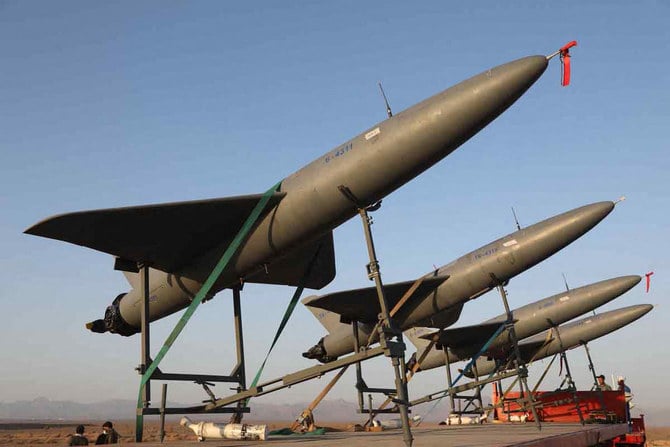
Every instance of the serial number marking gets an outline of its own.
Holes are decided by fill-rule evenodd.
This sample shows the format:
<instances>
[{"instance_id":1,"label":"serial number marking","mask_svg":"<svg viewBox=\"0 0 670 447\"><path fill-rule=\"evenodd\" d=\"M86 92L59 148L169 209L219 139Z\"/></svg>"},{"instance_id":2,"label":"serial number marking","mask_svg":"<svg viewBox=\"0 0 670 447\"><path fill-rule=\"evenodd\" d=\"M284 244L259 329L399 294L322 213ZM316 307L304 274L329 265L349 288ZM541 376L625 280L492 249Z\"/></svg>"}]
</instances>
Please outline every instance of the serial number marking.
<instances>
[{"instance_id":1,"label":"serial number marking","mask_svg":"<svg viewBox=\"0 0 670 447\"><path fill-rule=\"evenodd\" d=\"M342 156L348 152L353 149L353 144L352 142L348 142L341 146L336 149L330 153L326 154L324 158L324 163L328 163L338 157Z\"/></svg>"},{"instance_id":2,"label":"serial number marking","mask_svg":"<svg viewBox=\"0 0 670 447\"><path fill-rule=\"evenodd\" d=\"M551 306L555 304L554 301L550 301L539 305L539 309L546 309L546 308Z\"/></svg>"},{"instance_id":3,"label":"serial number marking","mask_svg":"<svg viewBox=\"0 0 670 447\"><path fill-rule=\"evenodd\" d=\"M487 249L486 251L475 254L474 258L477 259L478 259L489 256L497 252L498 251L498 247L494 247L494 248Z\"/></svg>"}]
</instances>

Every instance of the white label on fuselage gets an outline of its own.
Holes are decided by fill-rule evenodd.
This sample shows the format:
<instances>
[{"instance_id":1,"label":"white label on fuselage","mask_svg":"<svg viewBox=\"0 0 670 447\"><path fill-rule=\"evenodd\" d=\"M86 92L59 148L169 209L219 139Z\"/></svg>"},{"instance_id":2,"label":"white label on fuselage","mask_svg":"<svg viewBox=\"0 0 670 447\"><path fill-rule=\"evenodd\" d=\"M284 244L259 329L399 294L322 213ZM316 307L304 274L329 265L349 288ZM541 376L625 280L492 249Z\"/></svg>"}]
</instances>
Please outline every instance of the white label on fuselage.
<instances>
[{"instance_id":1,"label":"white label on fuselage","mask_svg":"<svg viewBox=\"0 0 670 447\"><path fill-rule=\"evenodd\" d=\"M515 239L511 239L513 240L508 241L503 244L504 247L509 247L517 244L517 241Z\"/></svg>"},{"instance_id":2,"label":"white label on fuselage","mask_svg":"<svg viewBox=\"0 0 670 447\"><path fill-rule=\"evenodd\" d=\"M365 134L365 139L368 140L369 140L376 136L380 134L380 132L381 132L379 127L378 127L373 130Z\"/></svg>"},{"instance_id":3,"label":"white label on fuselage","mask_svg":"<svg viewBox=\"0 0 670 447\"><path fill-rule=\"evenodd\" d=\"M563 302L569 300L570 298L570 296L564 296L560 298L559 301Z\"/></svg>"}]
</instances>

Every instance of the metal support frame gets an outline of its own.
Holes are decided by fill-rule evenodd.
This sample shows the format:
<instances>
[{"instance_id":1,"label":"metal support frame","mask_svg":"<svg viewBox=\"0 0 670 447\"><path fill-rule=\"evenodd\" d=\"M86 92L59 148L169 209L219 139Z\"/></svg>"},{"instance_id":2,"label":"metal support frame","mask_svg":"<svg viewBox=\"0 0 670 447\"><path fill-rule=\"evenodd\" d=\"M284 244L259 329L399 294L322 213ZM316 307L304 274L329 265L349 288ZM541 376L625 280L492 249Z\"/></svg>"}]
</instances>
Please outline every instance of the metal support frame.
<instances>
[{"instance_id":1,"label":"metal support frame","mask_svg":"<svg viewBox=\"0 0 670 447\"><path fill-rule=\"evenodd\" d=\"M451 404L452 414L457 414L459 418L459 423L461 422L460 417L465 414L476 414L481 417L485 412L481 396L481 391L485 383L477 383L474 389L474 395L459 395L450 393L450 397L459 398L459 408L456 412L453 402ZM475 377L478 377L476 362L473 365L473 370ZM461 404L464 400L466 403L465 408L461 408ZM473 406L472 410L468 409Z\"/></svg>"},{"instance_id":2,"label":"metal support frame","mask_svg":"<svg viewBox=\"0 0 670 447\"><path fill-rule=\"evenodd\" d=\"M513 315L510 309L504 284L496 279L495 275L491 272L491 276L497 283L497 287L500 293L504 306L507 318L507 327L513 347L515 362L515 371L519 382L520 392L518 403L524 407L529 406L538 430L542 428L536 409L536 403L532 393L529 388L526 380L528 375L526 366L522 359L518 344L518 340L515 333Z\"/></svg>"},{"instance_id":3,"label":"metal support frame","mask_svg":"<svg viewBox=\"0 0 670 447\"><path fill-rule=\"evenodd\" d=\"M363 350L359 353L350 355L325 364L317 365L259 384L239 393L227 397L219 398L202 406L190 407L198 412L214 412L221 407L247 399L264 395L313 379L318 378L331 371L384 354L384 349L380 347L376 347L368 350Z\"/></svg>"},{"instance_id":4,"label":"metal support frame","mask_svg":"<svg viewBox=\"0 0 670 447\"><path fill-rule=\"evenodd\" d=\"M447 389L427 395L411 402L411 406L443 398L449 394L451 410L450 415L454 414L460 416L464 414L485 414L481 398L481 390L487 383L498 382L505 378L514 377L519 381L521 391L519 399L515 399L520 406L524 408L529 407L539 431L541 425L536 410L536 403L527 384L527 369L522 360L518 346L518 341L514 329L514 319L507 300L507 294L504 288L504 284L491 274L493 280L500 293L506 313L506 320L472 358L463 371L472 368L475 374L475 379L463 385L455 385L464 375L464 371L453 381L452 378L449 357L449 350L447 346L443 346L447 379ZM480 379L476 371L476 360L487 351L491 343L505 330L508 331L513 350L508 363L514 362L514 369L509 372L507 367L502 372L490 374L486 379ZM464 395L459 393L474 390L474 395ZM504 402L505 395L512 387L511 385L507 392L503 394L500 400ZM461 401L467 401L464 409L461 405ZM459 409L456 407L457 400Z\"/></svg>"},{"instance_id":5,"label":"metal support frame","mask_svg":"<svg viewBox=\"0 0 670 447\"><path fill-rule=\"evenodd\" d=\"M379 315L378 329L380 346L383 350L385 356L390 357L395 375L395 392L396 396L394 400L400 413L403 430L403 440L407 446L411 447L413 439L410 428L408 415L409 411L409 405L407 387L407 373L404 359L405 345L403 341L402 332L397 326L391 316L385 296L382 279L371 230L372 220L368 213L378 210L381 205L381 200L373 203L363 203L346 185L339 185L338 189L345 197L355 205L362 222L370 262L367 266L368 279L374 280L381 311ZM359 394L359 404L364 401L361 392L380 392L389 395L387 389L376 389L365 387L363 391L357 386ZM375 411L371 407L370 412ZM356 326L354 321L352 326Z\"/></svg>"},{"instance_id":6,"label":"metal support frame","mask_svg":"<svg viewBox=\"0 0 670 447\"><path fill-rule=\"evenodd\" d=\"M233 290L234 319L236 338L236 347L237 363L230 376L238 377L238 384L237 391L238 393L246 390L246 377L243 334L240 295L240 288L236 286ZM231 416L230 423L241 423L246 405L246 401L239 401L236 407L238 411Z\"/></svg>"},{"instance_id":7,"label":"metal support frame","mask_svg":"<svg viewBox=\"0 0 670 447\"><path fill-rule=\"evenodd\" d=\"M572 377L567 359L566 352L563 345L559 330L557 325L553 325L551 331L556 337L559 343L560 353L553 356L551 361L545 368L540 378L530 393L531 397L535 393L546 376L550 368L557 357L560 359L560 362L565 364L566 368L566 376L559 387L559 390L567 381L568 385L568 391L571 391L573 395L573 401L581 424L584 425L584 421L583 414L580 407L576 387ZM541 403L535 403L535 408L540 408L544 405ZM504 396L510 391L508 389L502 396L501 400L504 400ZM554 393L546 393L542 396L548 396ZM541 347L537 352L539 353ZM530 360L532 362L534 358ZM550 321L551 324L554 324Z\"/></svg>"},{"instance_id":8,"label":"metal support frame","mask_svg":"<svg viewBox=\"0 0 670 447\"><path fill-rule=\"evenodd\" d=\"M349 365L345 365L317 396L313 400L309 405L298 417L291 426L291 430L294 431L301 429L301 431L311 431L315 426L315 422L313 414L313 411L332 388L336 384L346 371Z\"/></svg>"},{"instance_id":9,"label":"metal support frame","mask_svg":"<svg viewBox=\"0 0 670 447\"><path fill-rule=\"evenodd\" d=\"M230 376L222 376L195 374L175 374L163 373L160 369L156 368L144 385L142 391L142 408L138 408L138 417L147 414L159 414L222 413L234 413L232 421L240 421L243 413L247 413L251 410L245 406L249 398L266 394L309 380L319 377L326 373L355 363L360 377L360 384L364 384L360 370L360 362L383 354L391 358L395 374L395 390L391 389L360 387L359 392L381 392L389 396L394 394L393 402L397 405L403 425L403 439L407 447L411 447L413 440L408 419L407 373L404 359L405 345L402 338L402 333L390 317L408 297L404 298L390 314L385 296L370 226L372 221L367 212L377 210L381 202L368 206L361 206L349 189L341 185L340 191L356 204L363 224L370 262L367 266L368 278L375 281L381 311L378 324L379 340L380 347L360 350L356 342L356 352L352 355L339 359L324 365L316 365L252 387L247 390L244 362L243 335L239 288L233 288L233 295L237 359L237 363ZM150 386L151 380L181 380L192 381L201 384L210 397L203 405L181 408L166 408L163 403L160 409L149 408L151 399ZM148 266L142 265L142 285L143 291L141 321L142 342L141 349L141 363L137 370L143 375L151 365L150 351L149 308L149 275ZM232 382L238 384L237 393L226 398L216 398L210 388L213 382ZM143 418L136 432L136 442L142 442ZM234 403L238 404L234 409L225 407ZM352 322L352 328L358 329L356 322ZM411 289L413 293L420 281Z\"/></svg>"},{"instance_id":10,"label":"metal support frame","mask_svg":"<svg viewBox=\"0 0 670 447\"><path fill-rule=\"evenodd\" d=\"M532 389L532 392L535 393L539 388L539 387L545 378L550 368L558 355L555 354L545 368L542 374L535 385Z\"/></svg>"},{"instance_id":11,"label":"metal support frame","mask_svg":"<svg viewBox=\"0 0 670 447\"><path fill-rule=\"evenodd\" d=\"M164 440L165 434L165 412L167 396L167 383L163 383L162 386L161 402L160 411L160 425L159 436L161 444Z\"/></svg>"},{"instance_id":12,"label":"metal support frame","mask_svg":"<svg viewBox=\"0 0 670 447\"><path fill-rule=\"evenodd\" d=\"M595 369L590 353L587 342L583 342L582 344L585 350L589 364L589 370L591 371L594 382L594 386L598 394L601 405L602 412L606 414L607 411L603 394L602 389L598 386L596 373Z\"/></svg>"},{"instance_id":13,"label":"metal support frame","mask_svg":"<svg viewBox=\"0 0 670 447\"><path fill-rule=\"evenodd\" d=\"M560 362L564 363L566 367L566 376L562 382L561 387L566 381L568 384L568 390L573 393L573 401L575 405L575 408L580 419L580 423L584 426L585 422L579 403L579 399L577 393L577 389L572 377L567 359L566 352L564 348L558 327L555 324L552 328L552 332L555 333L558 340L561 351L553 356L551 361L546 366L540 378L532 390L532 393L535 393L543 381L556 358L560 358ZM592 372L594 380L594 384L597 383L594 366L588 349L587 343L582 343L586 350L589 363L589 368ZM597 389L599 392L599 398L603 413L606 414L604 399L602 392L598 387ZM554 393L545 393L544 396L548 396ZM538 408L542 406L541 402L538 406Z\"/></svg>"},{"instance_id":14,"label":"metal support frame","mask_svg":"<svg viewBox=\"0 0 670 447\"><path fill-rule=\"evenodd\" d=\"M390 315L395 313L403 302L407 300L408 296L404 297L390 313L383 292L383 287L374 249L370 228L371 220L368 215L369 207L359 208L359 213L363 221L370 260L368 267L368 274L370 278L375 280L382 311L378 325L380 338L380 346L373 348L360 349L360 341L354 344L354 354L344 357L328 363L307 368L257 385L234 395L214 400L205 405L193 408L199 411L211 411L218 408L255 397L267 394L316 378L320 377L329 372L353 364L357 364L357 388L359 392L359 407L364 407L363 393L377 392L396 395L391 400L397 405L403 421L404 438L406 445L410 447L412 442L412 437L409 425L408 410L408 405L404 356L405 345L402 341L402 335L393 322ZM374 388L367 387L363 379L360 363L366 360L383 354L392 359L396 376L396 389ZM354 341L359 340L357 322L353 321ZM406 295L411 295L422 281L418 279L414 286L410 288ZM391 341L395 337L399 337L399 341ZM394 409L384 412L399 412Z\"/></svg>"},{"instance_id":15,"label":"metal support frame","mask_svg":"<svg viewBox=\"0 0 670 447\"><path fill-rule=\"evenodd\" d=\"M443 346L443 351L445 355L445 364L447 380L447 392L449 396L451 410L447 420L448 421L452 415L457 415L459 419L459 424L461 421L461 416L465 414L476 414L480 416L484 414L483 404L481 398L481 389L485 384L478 380L475 381L474 391L474 395L468 395L458 394L455 390L455 384L452 379L449 355L449 350L447 346ZM471 362L476 377L478 377L476 369L476 361ZM493 340L500 332L496 332L489 342ZM465 408L462 408L462 401L466 402ZM478 403L470 410L470 408L476 401ZM481 355L478 353L474 359L478 358ZM456 401L458 401L458 409L456 409Z\"/></svg>"},{"instance_id":16,"label":"metal support frame","mask_svg":"<svg viewBox=\"0 0 670 447\"><path fill-rule=\"evenodd\" d=\"M410 405L413 406L443 398L443 397L451 392L455 394L474 389L477 387L481 387L489 383L495 382L506 378L515 377L517 372L511 371L506 371L484 379L470 381L462 385L456 385L427 395L418 399L410 401Z\"/></svg>"},{"instance_id":17,"label":"metal support frame","mask_svg":"<svg viewBox=\"0 0 670 447\"><path fill-rule=\"evenodd\" d=\"M501 325L473 357L464 368L456 379L452 380L449 357L448 347L443 346L445 354L445 366L447 378L447 388L420 398L411 402L411 406L415 405L441 399L447 395L450 395L450 403L452 410L451 414L483 414L485 411L481 402L481 390L486 384L516 375L516 371L489 375L487 379L480 379L476 373L476 361L480 357L487 351L490 345L500 334L507 326L506 322ZM464 373L472 367L475 371L475 379L463 385L456 386L456 383L466 374ZM456 410L456 399L463 399L469 401L465 408ZM469 406L472 404L473 400L479 400L479 410L468 411ZM459 395L459 393L475 389L475 396Z\"/></svg>"},{"instance_id":18,"label":"metal support frame","mask_svg":"<svg viewBox=\"0 0 670 447\"><path fill-rule=\"evenodd\" d=\"M208 412L221 413L234 413L230 422L237 422L241 421L243 414L251 412L244 401L239 401L235 408L226 408L204 409L204 407L165 407L167 389L164 383L162 400L160 408L151 408L151 380L172 381L191 381L202 386L210 398L202 402L212 402L217 400L209 387L218 382L231 383L237 383L238 393L246 390L246 381L241 307L240 302L240 286L233 288L234 322L236 343L237 363L229 376L181 373L164 373L160 369L156 369L142 389L142 408L137 410L142 415L160 415L163 427L165 414L191 414ZM142 376L152 362L150 355L150 326L148 321L150 296L149 265L140 265L141 287L143 291L141 313L141 363L136 369ZM135 436L137 442L142 442L143 432L143 427L139 427Z\"/></svg>"},{"instance_id":19,"label":"metal support frame","mask_svg":"<svg viewBox=\"0 0 670 447\"><path fill-rule=\"evenodd\" d=\"M370 404L367 409L365 406L365 393L375 393L383 394L392 401L397 401L397 390L394 388L369 387L363 377L361 362L356 362L356 382L355 387L357 392L358 402L358 413L378 414L379 413L398 413L398 408L396 407L385 410L374 410ZM361 348L359 344L360 343L358 326L358 322L352 320L352 328L354 344L354 352L357 354L368 348ZM369 394L368 402L371 402L371 394ZM384 354L388 356L386 350L384 350Z\"/></svg>"},{"instance_id":20,"label":"metal support frame","mask_svg":"<svg viewBox=\"0 0 670 447\"><path fill-rule=\"evenodd\" d=\"M425 347L420 356L416 359L411 367L408 364L409 370L407 373L407 378L406 382L409 382L414 376L421 366L421 362L423 362L426 357L435 346L435 340L431 340L429 344ZM374 411L371 411L370 414L369 421L364 424L372 424L372 420L377 414L382 413L387 413L383 410L392 402L393 402L393 398L387 397L385 401ZM418 427L421 422L422 421L418 421L416 425ZM370 402L370 408L372 408L372 402ZM391 311L391 316L393 316L393 311ZM411 401L410 406L414 405ZM397 306L393 309L395 309L399 306ZM421 280L420 278L417 282Z\"/></svg>"},{"instance_id":21,"label":"metal support frame","mask_svg":"<svg viewBox=\"0 0 670 447\"><path fill-rule=\"evenodd\" d=\"M363 410L364 406L363 392L360 390L367 388L362 376L362 369L361 362L357 362L355 365L356 369L356 380L355 387L357 391L358 403L359 412ZM358 321L352 321L351 323L353 335L354 353L358 355L361 350L360 347L360 343L358 325Z\"/></svg>"},{"instance_id":22,"label":"metal support frame","mask_svg":"<svg viewBox=\"0 0 670 447\"><path fill-rule=\"evenodd\" d=\"M250 409L244 406L240 406L240 402L245 402L250 398L265 395L313 379L318 378L331 371L356 363L385 354L386 350L381 347L375 347L322 365L317 365L288 374L276 379L270 380L247 389L245 384L246 380L244 372L244 356L243 349L238 349L238 363L230 376L199 375L191 374L170 374L164 373L157 369L150 379L155 380L192 380L202 385L206 391L210 391L210 399L203 401L204 405L182 408L166 408L162 409L144 408L142 414L160 414L161 410L165 414L226 413L248 413ZM239 383L241 391L230 396L221 398L215 398L209 389L210 382L228 382ZM236 318L239 318L239 325L235 327L242 335L241 320L241 312L236 312ZM238 347L242 347L242 340L240 336L237 340ZM238 407L232 408L225 407L238 402Z\"/></svg>"},{"instance_id":23,"label":"metal support frame","mask_svg":"<svg viewBox=\"0 0 670 447\"><path fill-rule=\"evenodd\" d=\"M138 371L141 376L152 362L150 356L150 343L149 312L150 296L149 267L146 263L140 266L140 277L142 293L141 322L141 359ZM149 407L151 398L150 385L150 381L145 384L142 394L143 406L145 408ZM139 439L141 442L141 434Z\"/></svg>"},{"instance_id":24,"label":"metal support frame","mask_svg":"<svg viewBox=\"0 0 670 447\"><path fill-rule=\"evenodd\" d=\"M579 400L575 383L572 377L565 349L560 335L560 331L557 325L553 326L553 330L556 335L560 348L560 361L564 363L566 368L566 376L563 382L567 381L568 385L568 389L573 392L573 399L581 424L584 425L584 418L579 404Z\"/></svg>"},{"instance_id":25,"label":"metal support frame","mask_svg":"<svg viewBox=\"0 0 670 447\"><path fill-rule=\"evenodd\" d=\"M371 228L373 222L367 211L377 210L381 203L370 206L359 206L358 210L363 226L370 262L367 267L369 279L375 282L380 308L378 331L380 347L384 350L384 355L390 357L395 375L395 402L400 414L403 430L403 439L407 447L411 447L413 439L409 423L409 405L407 387L407 372L404 358L405 348L403 341L402 332L395 323L390 314L384 291L379 264L376 254ZM390 397L388 389L361 387L357 382L357 389L359 396L359 404L363 402L363 392L381 392ZM355 342L358 348L357 326L356 322L351 322L356 331ZM350 191L344 187L340 188L345 195L353 197ZM359 371L359 365L357 365L357 380ZM373 412L374 410L371 406L368 411Z\"/></svg>"}]
</instances>

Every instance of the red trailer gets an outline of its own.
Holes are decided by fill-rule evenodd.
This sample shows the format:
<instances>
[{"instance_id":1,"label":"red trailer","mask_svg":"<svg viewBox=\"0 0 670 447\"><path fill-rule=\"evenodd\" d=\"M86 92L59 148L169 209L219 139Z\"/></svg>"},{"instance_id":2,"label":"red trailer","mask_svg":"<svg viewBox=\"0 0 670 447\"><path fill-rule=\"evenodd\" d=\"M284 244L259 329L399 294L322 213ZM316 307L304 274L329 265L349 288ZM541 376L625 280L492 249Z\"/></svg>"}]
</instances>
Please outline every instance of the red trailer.
<instances>
[{"instance_id":1,"label":"red trailer","mask_svg":"<svg viewBox=\"0 0 670 447\"><path fill-rule=\"evenodd\" d=\"M597 423L619 423L626 422L626 399L624 391L538 391L533 393L536 411L540 422L555 422L568 423L572 422ZM505 422L534 421L533 415L529 408L525 408L519 402L520 393L516 392L509 392L503 397L498 385L493 383L492 403L495 409L494 419ZM645 446L646 439L644 421L644 415L628 421L630 429L628 433L602 444L609 447Z\"/></svg>"}]
</instances>

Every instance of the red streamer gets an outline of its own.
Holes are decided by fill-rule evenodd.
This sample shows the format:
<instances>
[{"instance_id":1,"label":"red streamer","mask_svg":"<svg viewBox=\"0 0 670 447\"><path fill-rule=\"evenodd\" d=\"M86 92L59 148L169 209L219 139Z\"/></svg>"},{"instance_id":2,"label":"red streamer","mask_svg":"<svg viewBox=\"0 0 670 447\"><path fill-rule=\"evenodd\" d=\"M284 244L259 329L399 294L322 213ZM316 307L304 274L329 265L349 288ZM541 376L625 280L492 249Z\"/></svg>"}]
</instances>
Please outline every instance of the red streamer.
<instances>
[{"instance_id":1,"label":"red streamer","mask_svg":"<svg viewBox=\"0 0 670 447\"><path fill-rule=\"evenodd\" d=\"M562 80L561 85L565 86L569 85L570 81L571 72L570 59L569 49L577 45L577 41L572 41L560 48L560 56L562 64Z\"/></svg>"},{"instance_id":2,"label":"red streamer","mask_svg":"<svg viewBox=\"0 0 670 447\"><path fill-rule=\"evenodd\" d=\"M654 273L653 271L645 274L646 280L646 293L648 293L650 288L650 278Z\"/></svg>"}]
</instances>

